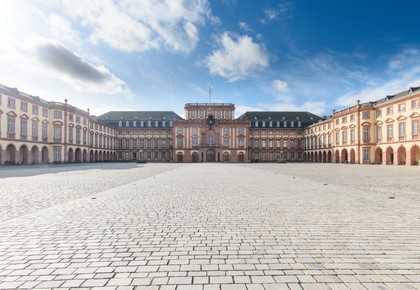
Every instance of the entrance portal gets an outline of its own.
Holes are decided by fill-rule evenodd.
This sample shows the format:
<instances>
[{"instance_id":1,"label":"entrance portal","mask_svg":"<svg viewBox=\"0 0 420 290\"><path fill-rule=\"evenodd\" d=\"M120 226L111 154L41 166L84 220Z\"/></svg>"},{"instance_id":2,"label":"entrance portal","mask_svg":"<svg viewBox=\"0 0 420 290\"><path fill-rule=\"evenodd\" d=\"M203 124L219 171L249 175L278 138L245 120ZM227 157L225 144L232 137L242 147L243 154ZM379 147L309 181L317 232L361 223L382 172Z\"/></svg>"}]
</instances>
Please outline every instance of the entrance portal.
<instances>
[{"instance_id":1,"label":"entrance portal","mask_svg":"<svg viewBox=\"0 0 420 290\"><path fill-rule=\"evenodd\" d=\"M213 149L209 149L208 151L207 149L206 156L206 161L209 162L214 162L216 161L215 156L215 151Z\"/></svg>"}]
</instances>

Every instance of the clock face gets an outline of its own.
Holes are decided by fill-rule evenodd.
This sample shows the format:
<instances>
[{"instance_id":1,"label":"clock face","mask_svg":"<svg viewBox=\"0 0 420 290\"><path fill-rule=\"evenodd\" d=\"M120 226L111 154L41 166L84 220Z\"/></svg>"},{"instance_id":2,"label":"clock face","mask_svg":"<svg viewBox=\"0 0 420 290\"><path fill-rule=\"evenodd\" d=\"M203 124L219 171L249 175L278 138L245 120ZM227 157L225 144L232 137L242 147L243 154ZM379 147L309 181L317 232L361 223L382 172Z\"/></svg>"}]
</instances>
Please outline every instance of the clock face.
<instances>
[{"instance_id":1,"label":"clock face","mask_svg":"<svg viewBox=\"0 0 420 290\"><path fill-rule=\"evenodd\" d=\"M212 115L209 115L207 119L206 118L206 123L210 126L214 125L216 120L215 119Z\"/></svg>"}]
</instances>

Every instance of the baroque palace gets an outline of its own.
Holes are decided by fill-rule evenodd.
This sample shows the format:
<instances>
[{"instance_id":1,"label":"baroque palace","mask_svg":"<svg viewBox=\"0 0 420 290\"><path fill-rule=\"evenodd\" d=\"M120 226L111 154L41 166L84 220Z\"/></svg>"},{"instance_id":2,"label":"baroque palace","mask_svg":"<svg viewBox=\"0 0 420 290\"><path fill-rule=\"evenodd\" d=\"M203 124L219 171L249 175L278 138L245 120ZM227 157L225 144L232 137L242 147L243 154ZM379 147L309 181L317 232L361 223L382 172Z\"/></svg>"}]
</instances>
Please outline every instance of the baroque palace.
<instances>
[{"instance_id":1,"label":"baroque palace","mask_svg":"<svg viewBox=\"0 0 420 290\"><path fill-rule=\"evenodd\" d=\"M174 162L283 162L297 161L316 162L381 164L418 165L420 160L419 118L420 87L414 87L400 93L367 103L358 102L354 106L338 111L327 117L320 117L308 112L247 112L235 119L235 104L225 103L186 103L184 118L171 111L112 111L97 117L68 103L50 102L5 86L0 85L0 164L26 164L125 161L149 162L153 161Z\"/></svg>"}]
</instances>

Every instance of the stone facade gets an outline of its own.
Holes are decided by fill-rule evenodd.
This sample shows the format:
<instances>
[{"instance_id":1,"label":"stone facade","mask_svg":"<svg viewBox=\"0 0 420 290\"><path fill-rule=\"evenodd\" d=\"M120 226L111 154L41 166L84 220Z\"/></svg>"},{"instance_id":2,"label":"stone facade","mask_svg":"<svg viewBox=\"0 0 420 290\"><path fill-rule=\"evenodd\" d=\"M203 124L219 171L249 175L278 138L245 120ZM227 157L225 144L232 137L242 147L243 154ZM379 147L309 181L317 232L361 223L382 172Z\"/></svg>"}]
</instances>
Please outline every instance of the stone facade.
<instances>
[{"instance_id":1,"label":"stone facade","mask_svg":"<svg viewBox=\"0 0 420 290\"><path fill-rule=\"evenodd\" d=\"M342 110L333 112L332 116L322 118L308 112L248 112L235 119L235 104L223 103L186 103L184 119L172 111L113 111L97 117L68 103L50 102L5 86L0 86L0 164L23 164L118 161L203 162L276 162L297 161L347 163L417 165L420 161L419 136L420 108L420 87L415 87L403 92L372 102L360 103ZM208 121L210 114L214 123Z\"/></svg>"}]
</instances>

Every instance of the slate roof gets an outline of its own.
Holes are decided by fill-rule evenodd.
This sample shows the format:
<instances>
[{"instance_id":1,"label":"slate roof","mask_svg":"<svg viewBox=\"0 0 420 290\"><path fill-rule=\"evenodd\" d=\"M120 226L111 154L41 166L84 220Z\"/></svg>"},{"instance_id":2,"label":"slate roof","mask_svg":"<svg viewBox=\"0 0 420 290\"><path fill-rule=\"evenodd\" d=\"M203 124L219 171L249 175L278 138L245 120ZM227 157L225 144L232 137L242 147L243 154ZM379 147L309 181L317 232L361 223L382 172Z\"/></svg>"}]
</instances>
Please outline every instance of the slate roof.
<instances>
[{"instance_id":1,"label":"slate roof","mask_svg":"<svg viewBox=\"0 0 420 290\"><path fill-rule=\"evenodd\" d=\"M410 87L409 89L398 93L394 95L389 95L384 98L380 99L375 102L375 105L379 105L384 103L388 101L397 99L402 98L412 93L416 92L420 90L420 87Z\"/></svg>"},{"instance_id":2,"label":"slate roof","mask_svg":"<svg viewBox=\"0 0 420 290\"><path fill-rule=\"evenodd\" d=\"M145 121L150 120L180 120L182 119L179 115L172 111L111 111L97 117L99 119L104 121L109 120L115 121L118 120L127 120L132 121L137 120L141 120Z\"/></svg>"},{"instance_id":3,"label":"slate roof","mask_svg":"<svg viewBox=\"0 0 420 290\"><path fill-rule=\"evenodd\" d=\"M272 128L304 128L318 122L318 121L323 119L316 115L306 111L251 111L245 113L238 118L238 120L245 120L250 121L250 128L257 128L255 122L259 121L258 128L270 128L269 123L272 120ZM297 125L300 121L300 127ZM265 124L265 127L262 125Z\"/></svg>"}]
</instances>

